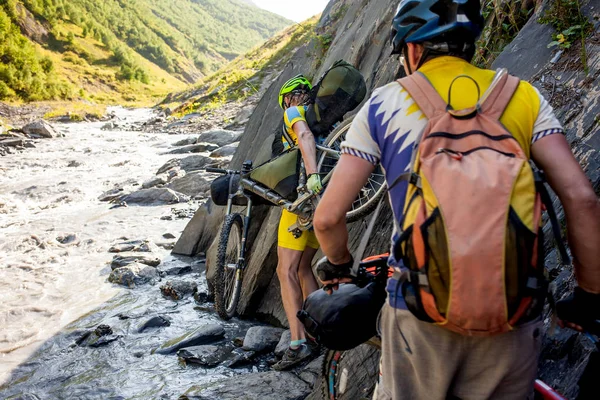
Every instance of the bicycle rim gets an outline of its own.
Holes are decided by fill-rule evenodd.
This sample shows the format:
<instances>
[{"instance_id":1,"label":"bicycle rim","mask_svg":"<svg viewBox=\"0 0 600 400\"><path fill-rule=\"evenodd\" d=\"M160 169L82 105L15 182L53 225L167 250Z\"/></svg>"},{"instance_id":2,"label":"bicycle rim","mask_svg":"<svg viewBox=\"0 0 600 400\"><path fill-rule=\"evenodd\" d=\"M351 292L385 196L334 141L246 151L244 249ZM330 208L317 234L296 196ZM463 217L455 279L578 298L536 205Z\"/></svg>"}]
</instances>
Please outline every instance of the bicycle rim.
<instances>
[{"instance_id":1,"label":"bicycle rim","mask_svg":"<svg viewBox=\"0 0 600 400\"><path fill-rule=\"evenodd\" d=\"M381 166L377 166L362 189L359 195L353 203L351 208L347 215L347 219L350 223L360 218L372 211L381 197L385 193L386 187L386 183L384 174ZM352 122L352 119L348 119L335 129L328 137L325 142L326 146L339 151ZM322 154L319 160L318 169L321 174L327 174L334 168L338 161L338 158L329 154Z\"/></svg>"},{"instance_id":2,"label":"bicycle rim","mask_svg":"<svg viewBox=\"0 0 600 400\"><path fill-rule=\"evenodd\" d=\"M346 400L371 399L377 383L379 375L379 364L380 350L372 345L365 343L351 350L345 351L339 351L329 350L324 359L323 372L323 376L325 380L323 387L325 398L329 400Z\"/></svg>"},{"instance_id":3,"label":"bicycle rim","mask_svg":"<svg viewBox=\"0 0 600 400\"><path fill-rule=\"evenodd\" d=\"M226 217L221 234L218 250L217 273L217 280L215 290L215 306L218 313L223 319L229 319L235 314L240 295L242 278L243 271L239 262L241 252L242 232L242 220L239 214L233 214Z\"/></svg>"}]
</instances>

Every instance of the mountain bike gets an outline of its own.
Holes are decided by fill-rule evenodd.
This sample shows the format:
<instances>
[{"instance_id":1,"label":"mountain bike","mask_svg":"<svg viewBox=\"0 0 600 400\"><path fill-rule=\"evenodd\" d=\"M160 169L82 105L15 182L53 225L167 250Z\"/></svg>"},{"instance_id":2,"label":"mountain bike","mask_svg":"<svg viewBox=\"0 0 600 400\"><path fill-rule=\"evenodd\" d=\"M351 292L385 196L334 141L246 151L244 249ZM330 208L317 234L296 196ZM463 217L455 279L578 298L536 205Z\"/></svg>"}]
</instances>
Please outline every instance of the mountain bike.
<instances>
[{"instance_id":1,"label":"mountain bike","mask_svg":"<svg viewBox=\"0 0 600 400\"><path fill-rule=\"evenodd\" d=\"M207 172L230 175L232 179L226 207L226 214L219 238L214 282L215 308L221 319L228 320L235 315L241 292L241 288L248 250L246 246L253 205L259 202L264 202L284 208L298 217L296 223L287 229L297 237L304 231L311 229L314 211L320 197L306 188L306 172L301 161L297 190L298 198L292 201L283 197L273 190L251 179L248 174L252 169L252 161L246 161L240 171L206 167ZM340 147L350 126L352 119L347 119L331 132L322 145L317 144L317 166L325 190L341 154ZM386 190L385 178L380 166L373 171L345 218L348 223L356 221L373 211ZM233 205L245 206L244 214L233 211Z\"/></svg>"}]
</instances>

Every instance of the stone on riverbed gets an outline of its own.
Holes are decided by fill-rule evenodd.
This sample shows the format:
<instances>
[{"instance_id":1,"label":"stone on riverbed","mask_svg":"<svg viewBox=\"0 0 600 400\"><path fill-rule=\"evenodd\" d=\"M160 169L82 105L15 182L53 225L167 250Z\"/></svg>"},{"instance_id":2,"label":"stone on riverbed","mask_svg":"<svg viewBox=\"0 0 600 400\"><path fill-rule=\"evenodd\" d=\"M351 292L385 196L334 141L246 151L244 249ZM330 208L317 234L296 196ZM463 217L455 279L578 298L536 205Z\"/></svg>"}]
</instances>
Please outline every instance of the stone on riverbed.
<instances>
[{"instance_id":1,"label":"stone on riverbed","mask_svg":"<svg viewBox=\"0 0 600 400\"><path fill-rule=\"evenodd\" d=\"M179 193L167 188L151 188L149 189L143 189L130 194L121 196L120 200L129 204L147 205L170 204L187 202L191 199L183 194Z\"/></svg>"},{"instance_id":2,"label":"stone on riverbed","mask_svg":"<svg viewBox=\"0 0 600 400\"><path fill-rule=\"evenodd\" d=\"M114 269L108 277L109 282L125 286L133 289L136 285L140 285L152 282L158 279L158 273L155 267L151 267L143 264L133 263L127 266Z\"/></svg>"},{"instance_id":3,"label":"stone on riverbed","mask_svg":"<svg viewBox=\"0 0 600 400\"><path fill-rule=\"evenodd\" d=\"M236 142L222 147L214 151L210 154L210 157L224 157L233 156L237 149L240 142Z\"/></svg>"},{"instance_id":4,"label":"stone on riverbed","mask_svg":"<svg viewBox=\"0 0 600 400\"><path fill-rule=\"evenodd\" d=\"M76 340L76 345L83 347L90 347L94 348L106 345L114 341L118 340L121 336L114 335L111 327L107 325L99 325L94 331L90 331L86 332L83 336Z\"/></svg>"},{"instance_id":5,"label":"stone on riverbed","mask_svg":"<svg viewBox=\"0 0 600 400\"><path fill-rule=\"evenodd\" d=\"M193 331L187 333L179 337L173 339L163 344L162 346L155 350L155 353L162 354L171 354L182 348L200 345L207 344L220 340L225 336L225 330L220 324L211 324L202 326Z\"/></svg>"},{"instance_id":6,"label":"stone on riverbed","mask_svg":"<svg viewBox=\"0 0 600 400\"><path fill-rule=\"evenodd\" d=\"M202 169L208 165L215 162L209 157L201 155L193 155L180 159L172 159L168 161L157 171L157 174L161 174L169 170L174 168L179 167L185 171L188 172L194 171Z\"/></svg>"},{"instance_id":7,"label":"stone on riverbed","mask_svg":"<svg viewBox=\"0 0 600 400\"><path fill-rule=\"evenodd\" d=\"M133 251L134 252L151 252L152 250L150 243L146 240L132 240L130 241L120 242L116 244L109 248L108 252L113 253L120 253Z\"/></svg>"},{"instance_id":8,"label":"stone on riverbed","mask_svg":"<svg viewBox=\"0 0 600 400\"><path fill-rule=\"evenodd\" d=\"M35 121L24 126L22 129L23 132L31 137L36 138L36 137L43 138L53 138L58 136L57 132L52 125L45 121L40 119L40 120Z\"/></svg>"},{"instance_id":9,"label":"stone on riverbed","mask_svg":"<svg viewBox=\"0 0 600 400\"><path fill-rule=\"evenodd\" d=\"M290 330L286 330L281 336L280 340L275 349L274 354L278 357L282 357L283 355L290 345L291 338L291 334Z\"/></svg>"},{"instance_id":10,"label":"stone on riverbed","mask_svg":"<svg viewBox=\"0 0 600 400\"><path fill-rule=\"evenodd\" d=\"M232 352L233 357L228 361L224 364L228 368L234 368L243 367L253 363L254 359L257 353L253 351L245 351L240 348L235 348Z\"/></svg>"},{"instance_id":11,"label":"stone on riverbed","mask_svg":"<svg viewBox=\"0 0 600 400\"><path fill-rule=\"evenodd\" d=\"M167 183L168 181L168 176L165 174L161 174L159 175L154 177L142 183L142 187L143 189L147 189L152 188L159 185L163 185Z\"/></svg>"},{"instance_id":12,"label":"stone on riverbed","mask_svg":"<svg viewBox=\"0 0 600 400\"><path fill-rule=\"evenodd\" d=\"M192 197L205 192L209 191L211 183L201 176L199 172L194 173L190 173L181 178L174 180L165 187Z\"/></svg>"},{"instance_id":13,"label":"stone on riverbed","mask_svg":"<svg viewBox=\"0 0 600 400\"><path fill-rule=\"evenodd\" d=\"M149 328L169 326L171 325L171 321L166 317L162 316L154 316L140 325L137 329L137 332L140 333L144 332L145 330Z\"/></svg>"},{"instance_id":14,"label":"stone on riverbed","mask_svg":"<svg viewBox=\"0 0 600 400\"><path fill-rule=\"evenodd\" d=\"M175 154L196 153L208 152L216 150L220 147L214 144L208 143L200 143L198 144L193 144L182 147L170 151L166 154Z\"/></svg>"},{"instance_id":15,"label":"stone on riverbed","mask_svg":"<svg viewBox=\"0 0 600 400\"><path fill-rule=\"evenodd\" d=\"M127 266L134 263L138 263L153 267L157 267L161 262L160 258L152 255L142 254L131 252L122 252L112 258L111 267L114 271L114 269Z\"/></svg>"},{"instance_id":16,"label":"stone on riverbed","mask_svg":"<svg viewBox=\"0 0 600 400\"><path fill-rule=\"evenodd\" d=\"M214 130L202 133L199 137L197 141L199 143L212 143L220 147L239 141L241 137L241 132L230 131L226 130Z\"/></svg>"},{"instance_id":17,"label":"stone on riverbed","mask_svg":"<svg viewBox=\"0 0 600 400\"><path fill-rule=\"evenodd\" d=\"M231 354L232 350L231 346L201 345L199 346L195 346L183 348L178 351L177 355L187 363L197 364L209 368L214 368L226 359Z\"/></svg>"},{"instance_id":18,"label":"stone on riverbed","mask_svg":"<svg viewBox=\"0 0 600 400\"><path fill-rule=\"evenodd\" d=\"M168 281L166 284L160 287L161 292L163 296L168 297L174 300L180 300L190 295L194 295L198 289L196 282L180 281Z\"/></svg>"},{"instance_id":19,"label":"stone on riverbed","mask_svg":"<svg viewBox=\"0 0 600 400\"><path fill-rule=\"evenodd\" d=\"M248 330L244 339L243 350L261 352L274 350L280 340L281 337L284 330L279 328L263 326L253 326Z\"/></svg>"},{"instance_id":20,"label":"stone on riverbed","mask_svg":"<svg viewBox=\"0 0 600 400\"><path fill-rule=\"evenodd\" d=\"M187 400L209 400L218 399L222 400L233 399L237 400L258 399L299 400L303 399L310 393L311 389L309 385L292 373L288 372L269 371L269 372L250 374L230 378L207 385L195 386L187 390L180 398Z\"/></svg>"}]
</instances>

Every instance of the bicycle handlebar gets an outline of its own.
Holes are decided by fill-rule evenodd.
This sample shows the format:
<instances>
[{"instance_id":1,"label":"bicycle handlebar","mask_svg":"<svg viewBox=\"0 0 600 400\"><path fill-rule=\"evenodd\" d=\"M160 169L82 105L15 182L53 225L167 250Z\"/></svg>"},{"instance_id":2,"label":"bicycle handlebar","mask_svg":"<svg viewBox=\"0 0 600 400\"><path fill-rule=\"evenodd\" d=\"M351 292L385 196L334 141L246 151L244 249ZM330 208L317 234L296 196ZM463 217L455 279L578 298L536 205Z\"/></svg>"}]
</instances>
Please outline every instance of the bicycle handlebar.
<instances>
[{"instance_id":1,"label":"bicycle handlebar","mask_svg":"<svg viewBox=\"0 0 600 400\"><path fill-rule=\"evenodd\" d=\"M206 172L214 173L227 174L239 174L240 172L241 171L228 170L219 168L207 167L205 169Z\"/></svg>"}]
</instances>

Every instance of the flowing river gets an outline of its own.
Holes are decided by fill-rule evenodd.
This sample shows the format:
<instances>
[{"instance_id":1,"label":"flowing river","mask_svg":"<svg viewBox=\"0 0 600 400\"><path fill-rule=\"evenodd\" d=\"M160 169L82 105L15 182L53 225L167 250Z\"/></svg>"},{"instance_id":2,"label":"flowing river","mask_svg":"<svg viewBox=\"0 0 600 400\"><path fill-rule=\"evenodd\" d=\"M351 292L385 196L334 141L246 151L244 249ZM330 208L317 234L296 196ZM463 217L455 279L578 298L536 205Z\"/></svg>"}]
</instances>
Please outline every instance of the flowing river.
<instances>
[{"instance_id":1,"label":"flowing river","mask_svg":"<svg viewBox=\"0 0 600 400\"><path fill-rule=\"evenodd\" d=\"M151 292L119 288L106 282L113 254L106 252L114 243L124 240L147 240L153 243L165 242L163 235L169 233L177 237L186 225L188 219L172 216L174 210L196 208L197 203L143 207L117 207L97 199L101 194L118 186L136 186L153 176L158 168L174 156L163 154L176 137L165 134L152 134L122 130L102 131L103 122L54 125L63 137L37 140L33 149L0 158L0 386L0 393L12 395L21 393L14 387L18 384L44 398L133 398L153 398L159 393L171 393L164 398L181 394L187 386L198 382L198 370L183 371L175 380L166 379L165 371L179 368L176 356L165 362L164 357L137 362L140 356L132 357L136 347L146 354L145 344L151 348L167 338L203 323L218 321L214 314L195 310L193 301L175 303L161 298L157 284ZM90 353L74 353L72 342L83 329L92 329L100 323L110 323L116 334L127 335L141 316L165 307L170 310L174 321L167 336L151 335L137 343ZM153 116L149 109L131 110L114 108L120 126L140 124ZM165 263L175 266L187 265L184 261L171 257L168 251L160 247L157 254ZM211 374L232 374L223 370ZM21 363L19 374L14 372Z\"/></svg>"}]
</instances>

